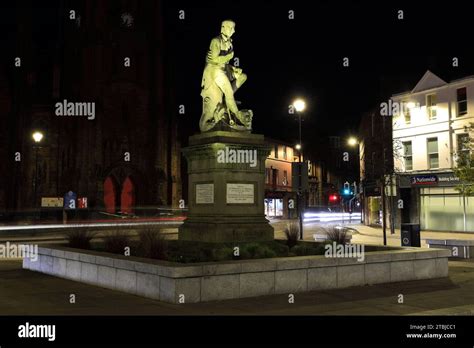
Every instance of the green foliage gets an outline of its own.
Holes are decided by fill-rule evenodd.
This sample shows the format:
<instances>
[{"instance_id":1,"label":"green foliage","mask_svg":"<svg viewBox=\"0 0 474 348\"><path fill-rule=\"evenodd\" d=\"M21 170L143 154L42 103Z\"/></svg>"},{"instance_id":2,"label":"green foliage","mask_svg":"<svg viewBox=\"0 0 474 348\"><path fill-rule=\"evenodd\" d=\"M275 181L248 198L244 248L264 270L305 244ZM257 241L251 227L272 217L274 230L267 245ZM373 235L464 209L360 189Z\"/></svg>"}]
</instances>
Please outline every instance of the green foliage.
<instances>
[{"instance_id":1,"label":"green foliage","mask_svg":"<svg viewBox=\"0 0 474 348\"><path fill-rule=\"evenodd\" d=\"M72 229L74 230L67 232L66 237L66 238L68 242L68 246L72 248L89 249L91 248L91 240L95 237L96 233L85 229L79 228L75 229Z\"/></svg>"},{"instance_id":2,"label":"green foliage","mask_svg":"<svg viewBox=\"0 0 474 348\"><path fill-rule=\"evenodd\" d=\"M250 244L245 244L240 247L240 257L243 259L248 259L269 258L276 257L278 254L267 245L262 243L248 243Z\"/></svg>"},{"instance_id":3,"label":"green foliage","mask_svg":"<svg viewBox=\"0 0 474 348\"><path fill-rule=\"evenodd\" d=\"M464 144L466 149L469 149L469 152L458 153L457 160L457 166L454 170L454 174L459 178L462 183L454 188L461 193L467 196L474 194L474 157L473 153L474 145L474 140L471 134L474 132L474 125L472 122L466 130L467 130L469 134L468 142Z\"/></svg>"},{"instance_id":4,"label":"green foliage","mask_svg":"<svg viewBox=\"0 0 474 348\"><path fill-rule=\"evenodd\" d=\"M156 259L167 259L167 254L168 244L164 237L159 230L147 229L139 231L139 249L142 256L144 257Z\"/></svg>"},{"instance_id":5,"label":"green foliage","mask_svg":"<svg viewBox=\"0 0 474 348\"><path fill-rule=\"evenodd\" d=\"M171 261L187 263L192 262L209 262L214 261L237 260L261 258L267 258L288 256L289 249L287 245L278 242L246 243L211 243L180 241L169 241L167 259ZM239 247L239 256L234 256L234 248Z\"/></svg>"},{"instance_id":6,"label":"green foliage","mask_svg":"<svg viewBox=\"0 0 474 348\"><path fill-rule=\"evenodd\" d=\"M104 247L105 251L112 253L120 254L124 254L125 247L130 247L130 238L125 231L118 229L112 233L105 236L104 239Z\"/></svg>"},{"instance_id":7,"label":"green foliage","mask_svg":"<svg viewBox=\"0 0 474 348\"><path fill-rule=\"evenodd\" d=\"M324 244L308 243L299 243L291 249L291 252L298 256L320 255L324 254Z\"/></svg>"},{"instance_id":8,"label":"green foliage","mask_svg":"<svg viewBox=\"0 0 474 348\"><path fill-rule=\"evenodd\" d=\"M215 261L219 261L232 260L233 258L233 248L229 247L222 247L224 248L219 248L215 250L214 249L213 260Z\"/></svg>"}]
</instances>

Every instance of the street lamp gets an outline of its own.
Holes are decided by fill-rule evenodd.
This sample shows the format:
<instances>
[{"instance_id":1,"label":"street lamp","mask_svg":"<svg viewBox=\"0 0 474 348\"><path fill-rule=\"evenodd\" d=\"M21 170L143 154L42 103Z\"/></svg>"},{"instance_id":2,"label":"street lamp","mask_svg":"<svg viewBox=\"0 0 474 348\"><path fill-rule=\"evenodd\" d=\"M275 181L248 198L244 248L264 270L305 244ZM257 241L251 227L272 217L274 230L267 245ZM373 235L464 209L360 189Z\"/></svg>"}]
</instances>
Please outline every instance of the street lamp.
<instances>
[{"instance_id":1,"label":"street lamp","mask_svg":"<svg viewBox=\"0 0 474 348\"><path fill-rule=\"evenodd\" d=\"M37 196L38 176L38 150L40 147L39 145L43 138L44 137L42 133L38 131L35 131L32 135L32 137L35 143L34 147L35 149L35 169L34 190L34 203L36 208L37 200Z\"/></svg>"},{"instance_id":2,"label":"street lamp","mask_svg":"<svg viewBox=\"0 0 474 348\"><path fill-rule=\"evenodd\" d=\"M43 138L43 134L41 132L37 131L33 133L32 136L35 142L36 143L40 143Z\"/></svg>"},{"instance_id":3,"label":"street lamp","mask_svg":"<svg viewBox=\"0 0 474 348\"><path fill-rule=\"evenodd\" d=\"M352 136L350 136L347 140L347 145L353 148L356 148L356 151L359 143L359 141L356 137ZM354 197L350 199L348 208L351 212L352 210L352 201L358 196L354 195ZM361 223L363 220L363 215L361 210ZM356 192L356 186L354 186L354 192ZM348 190L350 194L350 189L348 189ZM359 154L357 157L358 157L361 155ZM356 185L355 181L354 184L355 185ZM360 160L360 158L357 159Z\"/></svg>"},{"instance_id":4,"label":"street lamp","mask_svg":"<svg viewBox=\"0 0 474 348\"><path fill-rule=\"evenodd\" d=\"M347 141L348 145L352 147L356 146L358 144L358 140L354 137L350 137Z\"/></svg>"},{"instance_id":5,"label":"street lamp","mask_svg":"<svg viewBox=\"0 0 474 348\"><path fill-rule=\"evenodd\" d=\"M306 104L304 100L300 99L296 99L293 104L294 107L297 113L299 122L299 142L296 148L299 152L299 161L301 164L302 160L302 155L301 151L302 145L302 134L301 119L301 115L304 110L305 110L306 106Z\"/></svg>"},{"instance_id":6,"label":"street lamp","mask_svg":"<svg viewBox=\"0 0 474 348\"><path fill-rule=\"evenodd\" d=\"M299 221L300 239L303 240L303 216L304 204L302 188L302 134L301 119L302 113L306 107L306 102L302 99L297 99L293 102L293 106L296 111L298 116L299 126L299 142L295 147L298 151L299 155L298 172L298 201Z\"/></svg>"}]
</instances>

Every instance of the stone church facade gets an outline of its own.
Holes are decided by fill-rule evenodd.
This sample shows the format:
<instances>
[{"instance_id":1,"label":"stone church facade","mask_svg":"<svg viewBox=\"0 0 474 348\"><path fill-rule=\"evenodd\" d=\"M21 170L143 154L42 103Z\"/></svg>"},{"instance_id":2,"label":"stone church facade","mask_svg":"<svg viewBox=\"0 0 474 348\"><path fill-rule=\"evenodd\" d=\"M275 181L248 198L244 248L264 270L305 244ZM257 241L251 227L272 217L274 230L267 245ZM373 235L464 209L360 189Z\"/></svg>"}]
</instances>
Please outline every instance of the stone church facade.
<instances>
[{"instance_id":1,"label":"stone church facade","mask_svg":"<svg viewBox=\"0 0 474 348\"><path fill-rule=\"evenodd\" d=\"M159 1L84 1L58 1L55 6L41 11L58 11L57 23L45 23L41 21L40 5L33 1L20 1L16 11L14 39L7 44L13 55L2 57L0 75L0 158L3 166L0 189L0 215L5 216L38 208L42 197L63 197L66 192L73 191L80 197L87 197L89 208L95 211L134 213L139 207L156 206L176 206L181 198L180 151L175 115L167 109L165 83L163 27L160 20L161 6ZM95 119L81 116L56 116L54 104L64 102L95 103ZM45 137L36 145L31 134L39 130Z\"/></svg>"}]
</instances>

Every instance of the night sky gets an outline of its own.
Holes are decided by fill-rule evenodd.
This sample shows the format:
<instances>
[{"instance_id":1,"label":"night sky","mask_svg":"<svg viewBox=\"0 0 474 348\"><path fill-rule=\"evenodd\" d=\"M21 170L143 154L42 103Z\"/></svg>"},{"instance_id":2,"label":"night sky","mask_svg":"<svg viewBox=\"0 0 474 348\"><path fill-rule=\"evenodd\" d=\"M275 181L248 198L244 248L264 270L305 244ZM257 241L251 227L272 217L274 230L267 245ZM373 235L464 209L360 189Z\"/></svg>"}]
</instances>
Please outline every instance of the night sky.
<instances>
[{"instance_id":1,"label":"night sky","mask_svg":"<svg viewBox=\"0 0 474 348\"><path fill-rule=\"evenodd\" d=\"M472 49L470 10L465 2L441 6L433 2L422 2L415 6L402 2L322 1L318 2L272 1L167 1L165 18L167 43L173 62L176 103L187 105L186 120L191 119L196 132L201 109L200 86L205 55L211 39L219 33L221 20L231 17L236 23L236 32L233 37L235 56L240 58L240 65L248 75L248 80L236 94L236 99L243 101L243 107L254 109L254 131L276 138L293 142L297 139L297 121L288 114L288 106L297 95L307 99L308 110L305 114L304 138L314 142L328 135L341 135L356 134L361 115L394 94L412 89L428 68L447 81L474 73ZM397 20L397 9L404 9L404 20ZM342 57L349 57L350 67L342 67ZM454 56L459 58L459 67L453 68L451 63ZM178 20L178 12L185 9L186 20ZM288 20L288 10L295 10L295 20Z\"/></svg>"},{"instance_id":2,"label":"night sky","mask_svg":"<svg viewBox=\"0 0 474 348\"><path fill-rule=\"evenodd\" d=\"M254 132L295 143L298 129L296 119L288 114L288 106L296 96L306 98L308 108L305 116L303 138L314 143L328 135L356 135L361 115L393 94L412 89L428 68L446 81L474 74L474 56L472 52L472 11L465 2L439 4L427 1L418 2L414 5L408 2L338 1L223 1L178 1L164 0L163 20L166 40L166 67L169 110L177 113L179 104L186 106L186 115L179 115L181 134L197 133L201 109L200 85L205 57L211 39L219 34L221 20L230 18L236 22L236 32L233 37L235 54L240 60L240 66L248 76L248 80L236 94L236 99L242 101L242 108L254 109ZM58 19L57 0L35 4L35 44L40 50L47 51L54 48ZM1 4L4 18L0 23L0 29L3 34L2 64L11 61L16 34L15 19L18 2ZM349 57L350 67L342 67L342 57ZM459 67L454 68L451 63L454 56L459 58ZM398 9L404 10L404 20L397 20ZM185 10L185 20L178 19L178 10ZM288 10L295 10L295 20L288 19Z\"/></svg>"}]
</instances>

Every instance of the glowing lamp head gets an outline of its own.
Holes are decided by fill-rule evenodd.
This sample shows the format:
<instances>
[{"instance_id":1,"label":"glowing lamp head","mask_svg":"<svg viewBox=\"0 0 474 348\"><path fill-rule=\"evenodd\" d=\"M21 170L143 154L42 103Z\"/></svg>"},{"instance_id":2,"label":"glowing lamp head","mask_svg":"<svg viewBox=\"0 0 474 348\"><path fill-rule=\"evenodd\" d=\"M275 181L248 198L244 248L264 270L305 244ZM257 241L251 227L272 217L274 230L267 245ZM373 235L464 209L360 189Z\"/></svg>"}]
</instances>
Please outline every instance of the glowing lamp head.
<instances>
[{"instance_id":1,"label":"glowing lamp head","mask_svg":"<svg viewBox=\"0 0 474 348\"><path fill-rule=\"evenodd\" d=\"M348 140L348 144L349 146L353 146L357 145L358 142L356 138L354 137L350 137Z\"/></svg>"},{"instance_id":2,"label":"glowing lamp head","mask_svg":"<svg viewBox=\"0 0 474 348\"><path fill-rule=\"evenodd\" d=\"M42 138L43 140L43 135L42 133L37 131L32 134L33 140L37 143L41 142Z\"/></svg>"},{"instance_id":3,"label":"glowing lamp head","mask_svg":"<svg viewBox=\"0 0 474 348\"><path fill-rule=\"evenodd\" d=\"M306 105L304 100L300 99L298 99L294 101L293 105L294 107L297 112L301 112L305 110Z\"/></svg>"},{"instance_id":4,"label":"glowing lamp head","mask_svg":"<svg viewBox=\"0 0 474 348\"><path fill-rule=\"evenodd\" d=\"M297 149L295 150L301 150L301 145L300 144L296 144L295 148Z\"/></svg>"}]
</instances>

